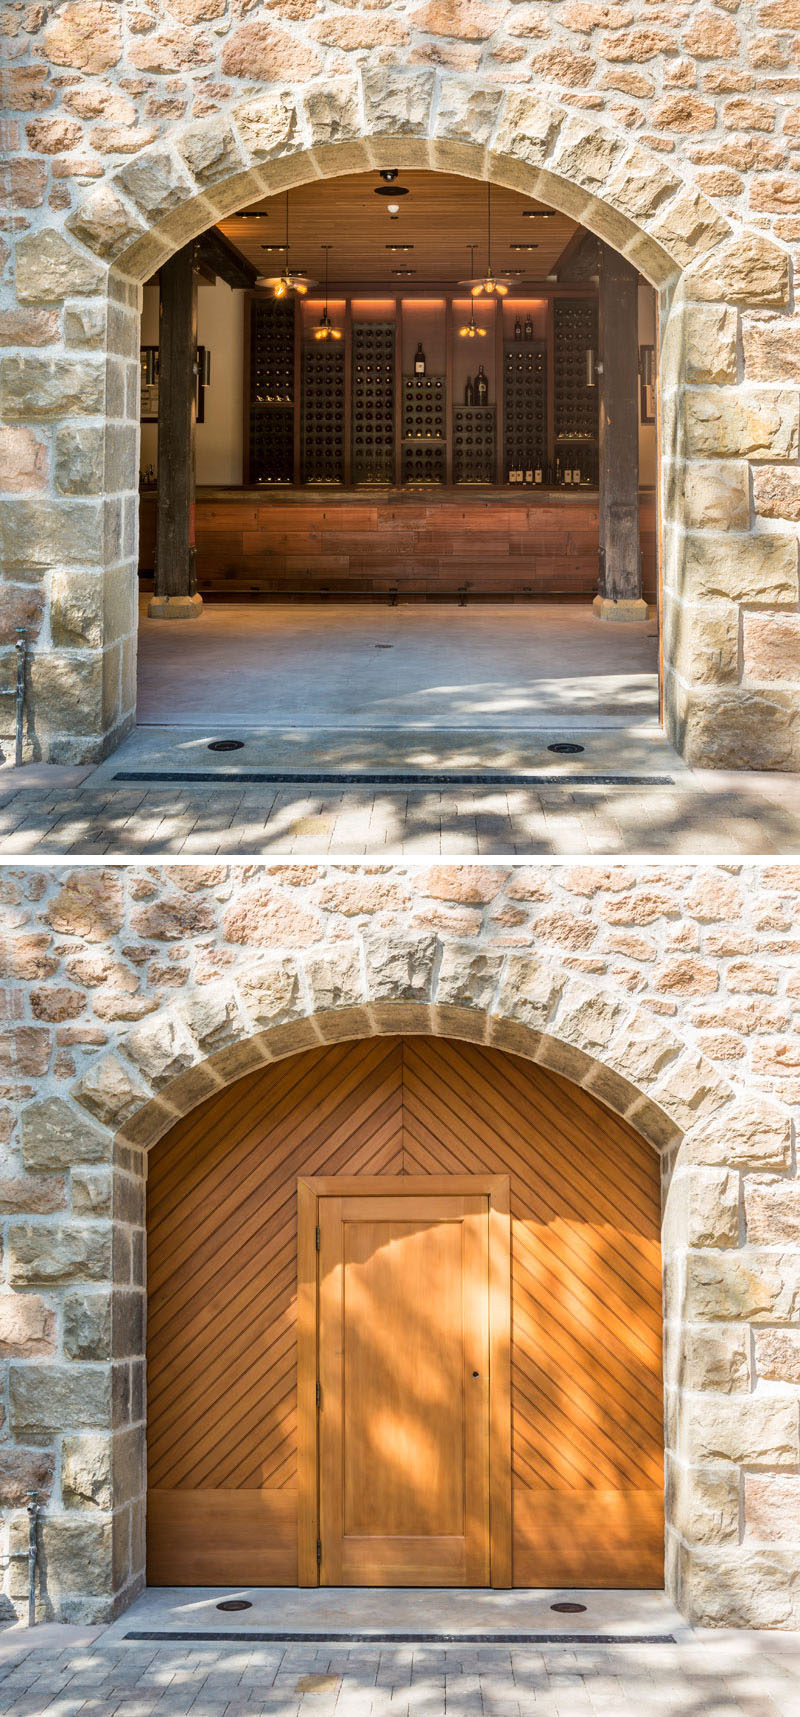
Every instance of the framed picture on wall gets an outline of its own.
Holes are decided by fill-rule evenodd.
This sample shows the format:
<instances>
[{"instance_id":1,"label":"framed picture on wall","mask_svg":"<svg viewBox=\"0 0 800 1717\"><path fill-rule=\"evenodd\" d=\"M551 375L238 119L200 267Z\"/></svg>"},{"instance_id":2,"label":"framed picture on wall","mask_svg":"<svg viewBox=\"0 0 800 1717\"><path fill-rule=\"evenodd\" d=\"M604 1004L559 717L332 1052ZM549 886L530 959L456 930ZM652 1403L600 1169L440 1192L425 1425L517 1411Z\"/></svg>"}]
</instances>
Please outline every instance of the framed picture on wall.
<instances>
[{"instance_id":1,"label":"framed picture on wall","mask_svg":"<svg viewBox=\"0 0 800 1717\"><path fill-rule=\"evenodd\" d=\"M143 345L140 349L141 383L140 390L140 422L158 422L158 396L159 348L155 345Z\"/></svg>"},{"instance_id":2,"label":"framed picture on wall","mask_svg":"<svg viewBox=\"0 0 800 1717\"><path fill-rule=\"evenodd\" d=\"M653 345L640 345L639 350L640 397L640 416L642 424L654 424L656 419L655 406L655 349Z\"/></svg>"}]
</instances>

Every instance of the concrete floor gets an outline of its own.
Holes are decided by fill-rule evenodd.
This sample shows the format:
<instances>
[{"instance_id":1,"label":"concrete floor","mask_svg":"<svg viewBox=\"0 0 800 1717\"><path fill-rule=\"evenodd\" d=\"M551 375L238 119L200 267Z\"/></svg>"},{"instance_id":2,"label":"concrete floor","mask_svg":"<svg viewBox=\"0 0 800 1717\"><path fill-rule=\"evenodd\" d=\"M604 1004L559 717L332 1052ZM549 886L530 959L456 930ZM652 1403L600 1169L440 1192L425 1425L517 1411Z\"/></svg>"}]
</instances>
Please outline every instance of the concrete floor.
<instances>
[{"instance_id":1,"label":"concrete floor","mask_svg":"<svg viewBox=\"0 0 800 1717\"><path fill-rule=\"evenodd\" d=\"M208 604L198 619L174 624L140 618L138 720L145 725L248 727L432 728L493 730L623 726L658 720L658 647L656 622L620 626L598 622L589 605L557 604L410 604L392 609L385 604Z\"/></svg>"},{"instance_id":2,"label":"concrete floor","mask_svg":"<svg viewBox=\"0 0 800 1717\"><path fill-rule=\"evenodd\" d=\"M691 1630L661 1591L609 1591L335 1588L150 1588L106 1631L105 1640L123 1639L133 1631L234 1633L245 1631L333 1636L362 1632L381 1640L394 1633L423 1635L510 1634L645 1636L672 1634L683 1637ZM565 1600L585 1604L585 1612L564 1614L551 1609L553 1603ZM218 1602L232 1599L248 1600L253 1607L237 1612L219 1611Z\"/></svg>"}]
</instances>

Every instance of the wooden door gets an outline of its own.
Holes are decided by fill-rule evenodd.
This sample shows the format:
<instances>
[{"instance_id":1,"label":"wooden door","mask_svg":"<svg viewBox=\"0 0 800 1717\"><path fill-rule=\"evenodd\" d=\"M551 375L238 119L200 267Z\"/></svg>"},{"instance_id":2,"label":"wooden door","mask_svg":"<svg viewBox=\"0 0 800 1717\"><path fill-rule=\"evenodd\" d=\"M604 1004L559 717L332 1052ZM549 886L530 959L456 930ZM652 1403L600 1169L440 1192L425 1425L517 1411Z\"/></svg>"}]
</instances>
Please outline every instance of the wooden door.
<instances>
[{"instance_id":1,"label":"wooden door","mask_svg":"<svg viewBox=\"0 0 800 1717\"><path fill-rule=\"evenodd\" d=\"M319 1201L319 1492L320 1582L326 1585L484 1586L489 1584L489 1217L487 1196L403 1196L397 1193L373 1197L322 1197Z\"/></svg>"},{"instance_id":2,"label":"wooden door","mask_svg":"<svg viewBox=\"0 0 800 1717\"><path fill-rule=\"evenodd\" d=\"M315 1426L316 1300L306 1301L317 1267L312 1216L307 1269L297 1231L298 1181L330 1177L327 1196L341 1196L341 1176L373 1195L364 1177L397 1178L433 1194L486 1192L501 1176L511 1189L511 1479L491 1478L492 1580L511 1579L511 1551L495 1556L495 1528L513 1539L513 1584L654 1587L663 1584L663 1446L661 1380L660 1186L658 1157L630 1126L593 1096L548 1069L483 1045L417 1037L377 1039L319 1047L256 1070L209 1098L175 1126L150 1153L148 1189L148 1581L155 1585L293 1584L317 1579L316 1453L310 1494L303 1479ZM491 1452L508 1444L508 1401L492 1420ZM301 1344L312 1349L310 1397L296 1363L298 1328Z\"/></svg>"}]
</instances>

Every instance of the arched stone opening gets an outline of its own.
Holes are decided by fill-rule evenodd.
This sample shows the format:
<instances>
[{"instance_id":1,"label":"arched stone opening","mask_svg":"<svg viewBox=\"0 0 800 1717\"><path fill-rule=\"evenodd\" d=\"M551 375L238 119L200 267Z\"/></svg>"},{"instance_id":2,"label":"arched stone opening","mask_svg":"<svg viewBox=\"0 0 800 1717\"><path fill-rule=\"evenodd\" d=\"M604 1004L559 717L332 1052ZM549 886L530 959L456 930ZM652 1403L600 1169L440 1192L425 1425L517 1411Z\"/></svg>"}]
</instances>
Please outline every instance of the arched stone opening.
<instances>
[{"instance_id":1,"label":"arched stone opening","mask_svg":"<svg viewBox=\"0 0 800 1717\"><path fill-rule=\"evenodd\" d=\"M52 619L30 661L29 719L31 752L58 761L86 761L106 754L132 726L135 710L135 563L137 492L137 372L139 283L189 239L244 202L302 181L377 166L388 148L399 167L426 166L515 187L570 214L626 257L660 291L661 507L665 722L670 736L691 763L791 769L800 759L800 706L788 670L770 663L764 640L798 624L797 529L770 507L768 523L753 508L750 467L793 465L798 453L798 402L792 390L753 386L741 377L741 313L780 320L790 302L790 257L778 244L727 219L696 187L637 142L545 97L420 68L368 64L360 75L252 97L219 116L184 127L166 144L145 150L89 190L63 231L36 232L19 240L15 278L20 303L62 303L78 356L23 359L11 411L18 422L85 412L87 421L77 432L83 478L58 480L45 500L12 502L12 574L59 561L48 590Z\"/></svg>"}]
</instances>

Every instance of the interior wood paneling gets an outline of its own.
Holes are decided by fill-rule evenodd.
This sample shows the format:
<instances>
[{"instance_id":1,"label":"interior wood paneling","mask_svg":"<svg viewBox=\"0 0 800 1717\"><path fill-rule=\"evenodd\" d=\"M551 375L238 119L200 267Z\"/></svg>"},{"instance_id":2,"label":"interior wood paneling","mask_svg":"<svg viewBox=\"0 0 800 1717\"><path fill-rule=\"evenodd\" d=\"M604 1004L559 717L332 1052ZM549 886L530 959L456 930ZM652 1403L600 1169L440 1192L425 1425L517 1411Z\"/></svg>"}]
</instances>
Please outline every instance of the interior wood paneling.
<instances>
[{"instance_id":1,"label":"interior wood paneling","mask_svg":"<svg viewBox=\"0 0 800 1717\"><path fill-rule=\"evenodd\" d=\"M486 265L487 189L485 182L424 169L402 170L397 183L408 187L408 195L392 198L374 194L381 182L378 172L351 174L292 187L289 202L290 263L320 280L324 266L323 244L330 243L330 280L397 283L396 269L411 270L409 284L444 279L456 282L471 275L469 246L475 244L475 272ZM574 221L534 199L502 186L492 186L492 262L497 270L519 269L521 279L545 280L577 229ZM286 197L281 191L250 206L251 219L235 214L219 223L222 231L263 275L271 275L282 268L282 247L286 229ZM399 205L398 217L391 219L386 205L395 199ZM516 252L509 247L516 242L537 247L530 251ZM410 252L389 247L412 245Z\"/></svg>"},{"instance_id":2,"label":"interior wood paneling","mask_svg":"<svg viewBox=\"0 0 800 1717\"><path fill-rule=\"evenodd\" d=\"M262 491L199 490L196 503L197 585L205 597L280 599L287 596L385 598L396 585L403 600L455 597L461 584L468 581L471 599L563 595L593 598L598 582L598 502L595 494L573 497L563 492L518 500L502 490L493 495L435 494L363 498L353 494L314 500L309 495L265 497ZM655 502L652 492L639 496L644 595L654 603L657 589ZM145 491L140 504L140 571L152 570L155 541L155 495Z\"/></svg>"},{"instance_id":3,"label":"interior wood paneling","mask_svg":"<svg viewBox=\"0 0 800 1717\"><path fill-rule=\"evenodd\" d=\"M311 1051L252 1074L196 1109L153 1150L149 1186L149 1577L153 1583L210 1583L203 1545L211 1509L221 1579L294 1584L297 1578L296 1521L297 1457L297 1181L299 1176L509 1174L512 1224L512 1433L514 1584L660 1585L663 1497L659 1176L656 1157L632 1130L584 1091L520 1058L453 1040L380 1039ZM240 1532L241 1513L213 1500L235 1492L282 1523L269 1533L269 1578L250 1523Z\"/></svg>"}]
</instances>

